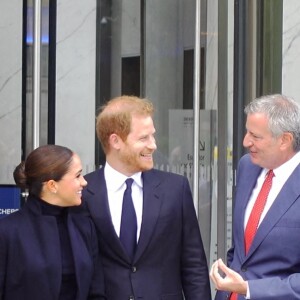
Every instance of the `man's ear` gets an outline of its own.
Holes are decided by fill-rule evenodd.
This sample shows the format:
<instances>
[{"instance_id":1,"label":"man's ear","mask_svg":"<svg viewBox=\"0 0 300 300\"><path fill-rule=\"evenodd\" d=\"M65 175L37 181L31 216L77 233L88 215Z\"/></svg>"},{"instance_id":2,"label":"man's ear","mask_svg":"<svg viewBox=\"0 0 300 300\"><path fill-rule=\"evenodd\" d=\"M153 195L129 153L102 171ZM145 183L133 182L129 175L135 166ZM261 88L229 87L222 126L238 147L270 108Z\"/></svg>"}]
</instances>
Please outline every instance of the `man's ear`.
<instances>
[{"instance_id":1,"label":"man's ear","mask_svg":"<svg viewBox=\"0 0 300 300\"><path fill-rule=\"evenodd\" d=\"M122 140L121 139L117 134L114 133L110 135L109 139L109 143L112 148L118 150L120 149L120 144Z\"/></svg>"},{"instance_id":2,"label":"man's ear","mask_svg":"<svg viewBox=\"0 0 300 300\"><path fill-rule=\"evenodd\" d=\"M293 141L294 139L292 133L288 132L284 132L286 133L283 133L282 137L282 141L281 148L282 146L284 150L285 149L292 147Z\"/></svg>"}]
</instances>

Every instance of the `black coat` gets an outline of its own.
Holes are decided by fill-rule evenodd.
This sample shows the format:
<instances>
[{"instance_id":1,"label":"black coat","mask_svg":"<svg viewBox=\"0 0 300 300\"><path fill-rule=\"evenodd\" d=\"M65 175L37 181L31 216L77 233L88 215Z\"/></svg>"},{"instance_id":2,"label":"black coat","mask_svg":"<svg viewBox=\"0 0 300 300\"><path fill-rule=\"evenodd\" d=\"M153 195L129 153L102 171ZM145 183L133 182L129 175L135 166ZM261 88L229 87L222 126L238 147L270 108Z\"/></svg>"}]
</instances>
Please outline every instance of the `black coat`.
<instances>
[{"instance_id":1,"label":"black coat","mask_svg":"<svg viewBox=\"0 0 300 300\"><path fill-rule=\"evenodd\" d=\"M62 274L62 263L61 259L59 234L55 216L50 216L42 215L40 205L36 199L30 197L19 211L0 219L0 300L15 300L19 299L26 300L54 300L58 299L60 290ZM77 293L76 300L97 299L106 299L102 297L103 285L103 281L102 269L99 265L99 257L97 243L97 239L94 226L91 220L87 217L80 214L72 213L70 209L67 223L74 260L77 283Z\"/></svg>"}]
</instances>

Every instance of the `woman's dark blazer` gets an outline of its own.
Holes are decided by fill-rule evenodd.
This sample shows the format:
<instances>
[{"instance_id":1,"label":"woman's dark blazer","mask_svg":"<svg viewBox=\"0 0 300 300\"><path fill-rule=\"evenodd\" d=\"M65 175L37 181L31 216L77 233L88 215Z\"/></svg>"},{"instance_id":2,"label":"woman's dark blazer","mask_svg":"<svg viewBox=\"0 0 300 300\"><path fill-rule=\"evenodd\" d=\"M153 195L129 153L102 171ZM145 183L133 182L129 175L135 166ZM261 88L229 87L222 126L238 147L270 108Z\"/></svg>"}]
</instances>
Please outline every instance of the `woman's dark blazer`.
<instances>
[{"instance_id":1,"label":"woman's dark blazer","mask_svg":"<svg viewBox=\"0 0 300 300\"><path fill-rule=\"evenodd\" d=\"M40 203L35 199L30 196L27 201L19 211L0 219L0 300L15 300L19 299L26 300L55 300L59 298L62 274L62 266L59 236L56 219L54 216L41 215ZM97 239L94 226L92 222L88 217L78 214L70 209L67 222L74 259L76 277L78 290L77 295L75 300L98 299L105 299L102 292L104 290L103 283L102 268L98 266L99 260L97 243Z\"/></svg>"}]
</instances>

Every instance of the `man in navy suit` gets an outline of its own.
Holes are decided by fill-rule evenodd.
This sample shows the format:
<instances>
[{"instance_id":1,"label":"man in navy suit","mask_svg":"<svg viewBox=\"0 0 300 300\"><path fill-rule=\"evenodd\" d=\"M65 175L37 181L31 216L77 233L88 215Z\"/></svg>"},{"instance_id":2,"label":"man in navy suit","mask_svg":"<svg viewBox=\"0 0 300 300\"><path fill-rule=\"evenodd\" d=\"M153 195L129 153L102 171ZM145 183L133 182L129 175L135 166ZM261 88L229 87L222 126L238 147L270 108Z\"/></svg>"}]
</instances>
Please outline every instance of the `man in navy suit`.
<instances>
[{"instance_id":1,"label":"man in navy suit","mask_svg":"<svg viewBox=\"0 0 300 300\"><path fill-rule=\"evenodd\" d=\"M111 100L102 108L97 118L97 136L106 155L106 162L104 167L85 176L89 186L83 191L83 198L96 225L104 269L106 294L109 300L135 299L152 300L165 299L207 300L211 298L208 268L188 180L182 176L153 169L153 154L156 149L155 130L152 117L153 107L149 101L131 96L122 96ZM129 219L135 221L135 250L133 254L129 253L120 238L123 195L125 188L125 181L128 177L133 179L132 190L132 199L135 215Z\"/></svg>"},{"instance_id":2,"label":"man in navy suit","mask_svg":"<svg viewBox=\"0 0 300 300\"><path fill-rule=\"evenodd\" d=\"M250 152L241 158L238 169L233 225L233 246L228 252L227 262L228 267L219 259L212 266L210 275L218 291L215 299L219 300L228 298L232 299L279 300L287 300L300 299L300 194L300 107L293 99L280 95L268 95L255 100L246 106L245 111L247 115L246 132L243 143ZM244 233L247 229L251 212L268 171L273 170L274 175L269 193L261 214L254 238L248 249ZM220 270L224 276L219 275Z\"/></svg>"}]
</instances>

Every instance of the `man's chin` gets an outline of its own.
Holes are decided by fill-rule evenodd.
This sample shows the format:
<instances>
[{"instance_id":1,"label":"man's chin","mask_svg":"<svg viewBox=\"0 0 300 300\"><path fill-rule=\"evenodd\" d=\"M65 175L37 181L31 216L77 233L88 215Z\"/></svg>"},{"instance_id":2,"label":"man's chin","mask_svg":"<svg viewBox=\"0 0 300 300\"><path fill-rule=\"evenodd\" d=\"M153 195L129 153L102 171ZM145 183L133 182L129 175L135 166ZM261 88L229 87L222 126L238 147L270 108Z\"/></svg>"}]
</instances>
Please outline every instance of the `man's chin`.
<instances>
[{"instance_id":1,"label":"man's chin","mask_svg":"<svg viewBox=\"0 0 300 300\"><path fill-rule=\"evenodd\" d=\"M152 169L154 165L153 162L153 160L150 164L150 162L142 164L141 167L142 171L147 171Z\"/></svg>"},{"instance_id":2,"label":"man's chin","mask_svg":"<svg viewBox=\"0 0 300 300\"><path fill-rule=\"evenodd\" d=\"M254 155L250 154L250 157L253 164L260 165L260 162L256 155Z\"/></svg>"}]
</instances>

